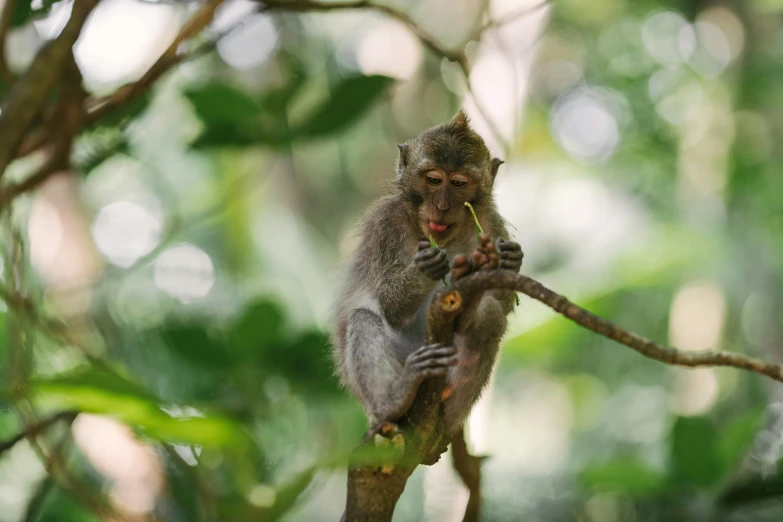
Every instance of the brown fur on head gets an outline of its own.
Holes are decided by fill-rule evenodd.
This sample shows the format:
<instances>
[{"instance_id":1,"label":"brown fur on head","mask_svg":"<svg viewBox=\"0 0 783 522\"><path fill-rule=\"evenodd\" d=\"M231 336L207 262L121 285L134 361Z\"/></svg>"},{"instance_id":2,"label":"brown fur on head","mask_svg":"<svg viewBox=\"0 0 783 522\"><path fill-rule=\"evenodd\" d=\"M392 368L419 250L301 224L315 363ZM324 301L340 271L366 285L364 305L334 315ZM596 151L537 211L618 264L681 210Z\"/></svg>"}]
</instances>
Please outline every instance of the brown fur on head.
<instances>
[{"instance_id":1,"label":"brown fur on head","mask_svg":"<svg viewBox=\"0 0 783 522\"><path fill-rule=\"evenodd\" d=\"M466 230L474 230L472 218L464 203L469 202L478 210L490 201L492 188L498 168L503 162L496 158L492 158L482 138L472 129L464 112L459 111L452 120L427 130L409 142L399 145L399 156L397 164L397 183L404 200L412 204L416 211L419 224L425 237L431 234L441 247Z\"/></svg>"}]
</instances>

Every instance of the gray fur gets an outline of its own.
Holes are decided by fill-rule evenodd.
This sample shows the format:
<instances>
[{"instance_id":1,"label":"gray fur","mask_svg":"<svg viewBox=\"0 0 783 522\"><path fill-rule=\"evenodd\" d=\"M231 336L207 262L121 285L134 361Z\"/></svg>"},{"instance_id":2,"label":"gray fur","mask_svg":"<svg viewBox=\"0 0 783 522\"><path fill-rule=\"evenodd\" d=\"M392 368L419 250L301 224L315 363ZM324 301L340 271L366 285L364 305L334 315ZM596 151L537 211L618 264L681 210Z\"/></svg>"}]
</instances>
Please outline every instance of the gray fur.
<instances>
[{"instance_id":1,"label":"gray fur","mask_svg":"<svg viewBox=\"0 0 783 522\"><path fill-rule=\"evenodd\" d=\"M495 174L502 161L492 158L482 140L470 127L463 112L449 122L426 131L418 137L399 147L395 191L377 201L362 220L360 245L347 265L335 308L333 339L333 357L336 371L343 384L362 403L371 423L397 420L407 411L421 382L434 375L446 375L453 394L446 400L446 428L450 434L459 429L488 381L496 361L500 340L506 328L506 315L513 309L514 295L508 291L488 291L469 316L457 326L454 347L423 346L426 338L426 310L439 279L455 256L461 254L469 255L477 246L474 223L463 202L471 202L485 231L494 237L508 237L504 221L498 213L491 195ZM521 252L515 243L509 243L500 253L503 266L519 269ZM450 225L445 232L432 234L446 255L419 243L427 240L429 221ZM456 173L467 176L471 182L465 188L455 188L450 179ZM443 182L437 186L427 181L427 173L435 169L443 174Z\"/></svg>"}]
</instances>

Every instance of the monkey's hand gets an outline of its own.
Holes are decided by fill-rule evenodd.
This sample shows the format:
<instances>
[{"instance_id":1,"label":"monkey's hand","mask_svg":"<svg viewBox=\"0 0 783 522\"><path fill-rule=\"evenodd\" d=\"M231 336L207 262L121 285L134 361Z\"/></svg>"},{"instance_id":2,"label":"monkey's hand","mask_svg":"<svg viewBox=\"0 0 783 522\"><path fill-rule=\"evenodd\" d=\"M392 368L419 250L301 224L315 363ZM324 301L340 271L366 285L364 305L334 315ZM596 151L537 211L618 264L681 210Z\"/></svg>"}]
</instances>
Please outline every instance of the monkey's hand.
<instances>
[{"instance_id":1,"label":"monkey's hand","mask_svg":"<svg viewBox=\"0 0 783 522\"><path fill-rule=\"evenodd\" d=\"M524 255L519 244L515 242L505 240L499 237L495 242L495 246L500 258L500 268L512 270L519 273Z\"/></svg>"},{"instance_id":2,"label":"monkey's hand","mask_svg":"<svg viewBox=\"0 0 783 522\"><path fill-rule=\"evenodd\" d=\"M418 251L414 259L414 262L418 269L424 273L429 278L436 281L442 279L449 271L449 264L446 252L438 248L431 246L429 242L425 241L421 241L418 245Z\"/></svg>"},{"instance_id":3,"label":"monkey's hand","mask_svg":"<svg viewBox=\"0 0 783 522\"><path fill-rule=\"evenodd\" d=\"M442 347L438 344L423 346L408 356L401 375L391 395L388 410L382 418L393 422L400 418L407 412L414 400L419 387L423 381L429 378L446 375L450 367L458 363L457 349L453 347Z\"/></svg>"},{"instance_id":4,"label":"monkey's hand","mask_svg":"<svg viewBox=\"0 0 783 522\"><path fill-rule=\"evenodd\" d=\"M455 257L451 269L453 282L475 271L485 269L494 269L500 267L500 258L496 244L492 242L491 237L486 233L479 234L479 244L476 250L468 257L464 255L459 255Z\"/></svg>"}]
</instances>

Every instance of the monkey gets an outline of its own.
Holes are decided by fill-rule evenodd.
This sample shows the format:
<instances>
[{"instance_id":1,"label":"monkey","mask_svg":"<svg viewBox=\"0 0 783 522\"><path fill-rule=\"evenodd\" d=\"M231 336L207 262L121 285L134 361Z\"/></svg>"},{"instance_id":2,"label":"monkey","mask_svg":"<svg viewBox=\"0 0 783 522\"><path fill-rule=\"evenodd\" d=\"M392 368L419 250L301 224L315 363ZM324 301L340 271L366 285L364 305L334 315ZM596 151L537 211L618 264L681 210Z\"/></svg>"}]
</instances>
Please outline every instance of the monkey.
<instances>
[{"instance_id":1,"label":"monkey","mask_svg":"<svg viewBox=\"0 0 783 522\"><path fill-rule=\"evenodd\" d=\"M391 192L373 204L360 223L360 243L344 268L333 317L332 358L340 382L361 402L371 426L381 422L396 422L408 411L422 382L434 376L446 376L448 395L445 399L444 432L449 437L458 432L490 379L509 315L516 301L512 290L489 290L479 297L455 330L453 346L426 345L427 309L434 292L448 274L452 279L476 269L468 255L479 247L475 224L465 201L471 204L485 232L496 239L495 246L501 268L520 271L523 254L518 242L507 241L508 230L493 201L492 188L502 159L493 158L481 137L472 129L465 113L460 110L450 121L431 128L399 146L396 173ZM433 238L437 247L427 240Z\"/></svg>"}]
</instances>

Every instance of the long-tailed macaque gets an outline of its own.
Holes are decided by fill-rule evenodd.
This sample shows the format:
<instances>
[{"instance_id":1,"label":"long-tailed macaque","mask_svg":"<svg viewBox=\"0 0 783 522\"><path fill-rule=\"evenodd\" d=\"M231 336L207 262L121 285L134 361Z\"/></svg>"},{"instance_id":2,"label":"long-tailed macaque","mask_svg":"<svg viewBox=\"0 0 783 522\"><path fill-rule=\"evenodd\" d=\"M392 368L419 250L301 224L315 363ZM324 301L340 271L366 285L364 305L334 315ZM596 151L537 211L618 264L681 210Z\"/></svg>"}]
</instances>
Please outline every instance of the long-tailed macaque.
<instances>
[{"instance_id":1,"label":"long-tailed macaque","mask_svg":"<svg viewBox=\"0 0 783 522\"><path fill-rule=\"evenodd\" d=\"M452 277L470 271L470 255L479 247L474 222L465 202L471 203L485 232L497 239L495 246L501 268L519 271L523 255L519 244L501 239L508 237L506 227L493 202L492 188L501 160L492 157L480 136L472 130L465 114L460 111L451 121L428 130L409 142L399 145L395 191L377 201L361 222L361 242L346 268L337 302L333 338L333 356L337 372L342 382L362 403L371 425L382 421L395 422L407 412L421 383L431 376L446 376L450 394L445 401L445 430L451 436L459 430L489 379L497 356L499 344L507 325L506 315L513 309L515 296L510 290L492 290L484 293L455 333L454 346L426 345L426 311L434 291L455 261ZM432 247L428 239L431 235L439 248Z\"/></svg>"}]
</instances>

